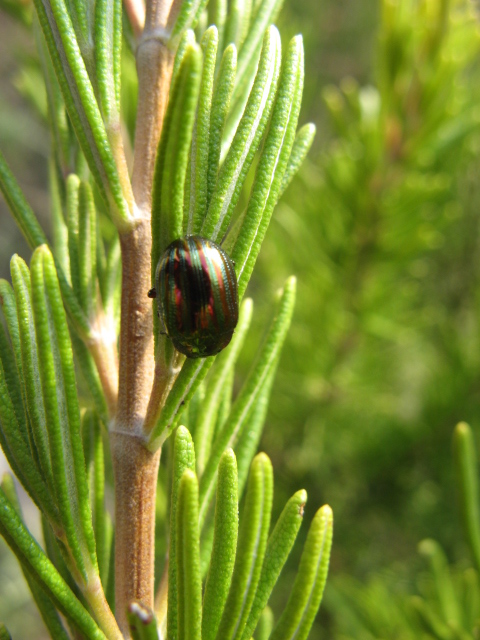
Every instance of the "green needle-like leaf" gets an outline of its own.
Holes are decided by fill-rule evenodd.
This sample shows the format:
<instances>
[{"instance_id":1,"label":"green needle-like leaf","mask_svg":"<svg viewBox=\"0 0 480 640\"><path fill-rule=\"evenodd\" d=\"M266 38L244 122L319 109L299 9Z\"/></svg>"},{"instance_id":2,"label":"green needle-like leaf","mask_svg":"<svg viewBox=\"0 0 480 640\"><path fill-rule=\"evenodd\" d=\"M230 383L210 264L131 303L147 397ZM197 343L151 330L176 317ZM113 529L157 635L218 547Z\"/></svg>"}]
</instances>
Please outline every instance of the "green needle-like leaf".
<instances>
[{"instance_id":1,"label":"green needle-like leaf","mask_svg":"<svg viewBox=\"0 0 480 640\"><path fill-rule=\"evenodd\" d=\"M229 417L214 443L211 454L200 482L200 521L203 525L215 484L217 466L223 451L228 447L234 447L248 421L249 414L257 401L263 389L276 362L288 330L293 312L296 285L293 277L287 281L281 296L275 316L249 375L233 406Z\"/></svg>"},{"instance_id":2,"label":"green needle-like leaf","mask_svg":"<svg viewBox=\"0 0 480 640\"><path fill-rule=\"evenodd\" d=\"M256 57L260 48L262 39L266 30L271 23L274 23L283 3L283 0L266 0L256 4L256 10L252 16L251 23L251 27L248 31L248 34L239 52L238 70L237 79L237 87L235 91L235 97L241 94L241 90L250 75L251 66Z\"/></svg>"},{"instance_id":3,"label":"green needle-like leaf","mask_svg":"<svg viewBox=\"0 0 480 640\"><path fill-rule=\"evenodd\" d=\"M181 3L179 12L171 32L170 39L172 46L181 36L187 29L194 28L197 21L207 1L208 0L185 0Z\"/></svg>"},{"instance_id":4,"label":"green needle-like leaf","mask_svg":"<svg viewBox=\"0 0 480 640\"><path fill-rule=\"evenodd\" d=\"M20 341L14 294L7 281L0 280L0 360L3 367L7 388L15 413L16 418L24 437L29 440L33 437L29 428L23 400L23 382Z\"/></svg>"},{"instance_id":5,"label":"green needle-like leaf","mask_svg":"<svg viewBox=\"0 0 480 640\"><path fill-rule=\"evenodd\" d=\"M70 128L64 102L47 47L37 19L33 24L36 44L44 79L47 98L48 112L48 118L52 134L52 142L55 154L56 165L55 169L60 175L65 176L72 170L72 163L71 153L72 147L75 147L75 141ZM54 160L52 157L52 165Z\"/></svg>"},{"instance_id":6,"label":"green needle-like leaf","mask_svg":"<svg viewBox=\"0 0 480 640\"><path fill-rule=\"evenodd\" d=\"M182 36L179 42L175 56L172 72L172 77L170 85L170 102L176 87L178 75L182 66L185 54L190 47L195 46L196 40L194 31L189 29ZM164 123L164 127L166 125L168 113L168 108Z\"/></svg>"},{"instance_id":7,"label":"green needle-like leaf","mask_svg":"<svg viewBox=\"0 0 480 640\"><path fill-rule=\"evenodd\" d=\"M75 174L70 174L67 179L66 184L66 221L68 233L68 249L71 279L73 289L78 299L81 287L80 283L79 250L79 200L80 178Z\"/></svg>"},{"instance_id":8,"label":"green needle-like leaf","mask_svg":"<svg viewBox=\"0 0 480 640\"><path fill-rule=\"evenodd\" d=\"M445 554L439 544L435 541L430 539L425 539L419 545L419 551L429 562L433 578L433 582L443 618L447 623L453 623L457 625L461 625L461 617L459 603L456 595L452 577Z\"/></svg>"},{"instance_id":9,"label":"green needle-like leaf","mask_svg":"<svg viewBox=\"0 0 480 640\"><path fill-rule=\"evenodd\" d=\"M175 418L180 411L183 405L188 403L196 391L208 372L215 359L214 357L200 359L186 359L180 372L169 394L159 418L150 436L148 443L148 448L153 451L160 447L167 438L172 432L175 427Z\"/></svg>"},{"instance_id":10,"label":"green needle-like leaf","mask_svg":"<svg viewBox=\"0 0 480 640\"><path fill-rule=\"evenodd\" d=\"M69 636L65 630L56 609L51 600L42 589L35 579L27 565L22 564L21 567L33 597L51 637L60 640L69 640ZM16 492L13 479L11 475L5 474L1 482L1 486L7 498L16 511L19 517L23 520L20 506Z\"/></svg>"},{"instance_id":11,"label":"green needle-like leaf","mask_svg":"<svg viewBox=\"0 0 480 640\"><path fill-rule=\"evenodd\" d=\"M242 12L242 0L232 0L229 3L227 18L225 24L224 41L226 45L232 44L238 47L240 36Z\"/></svg>"},{"instance_id":12,"label":"green needle-like leaf","mask_svg":"<svg viewBox=\"0 0 480 640\"><path fill-rule=\"evenodd\" d=\"M137 602L133 602L128 607L127 612L127 616L132 637L132 640L158 640L157 622L156 621L155 616L152 610Z\"/></svg>"},{"instance_id":13,"label":"green needle-like leaf","mask_svg":"<svg viewBox=\"0 0 480 640\"><path fill-rule=\"evenodd\" d=\"M69 619L85 636L92 640L105 640L105 636L100 630L95 622L75 596L25 527L0 487L0 533L15 554L21 565L25 567L38 582L65 617Z\"/></svg>"},{"instance_id":14,"label":"green needle-like leaf","mask_svg":"<svg viewBox=\"0 0 480 640\"><path fill-rule=\"evenodd\" d=\"M282 616L270 637L270 640L306 640L321 602L327 576L333 532L333 515L330 507L326 504L316 513L309 530L300 562L299 568L291 594Z\"/></svg>"},{"instance_id":15,"label":"green needle-like leaf","mask_svg":"<svg viewBox=\"0 0 480 640\"><path fill-rule=\"evenodd\" d=\"M466 423L458 423L454 433L454 455L456 466L462 513L467 539L471 549L477 571L480 571L480 519L478 481L478 469L476 451L476 447L471 429Z\"/></svg>"},{"instance_id":16,"label":"green needle-like leaf","mask_svg":"<svg viewBox=\"0 0 480 640\"><path fill-rule=\"evenodd\" d=\"M300 168L310 149L316 133L316 129L315 125L310 123L305 125L299 129L294 142L282 180L280 188L279 197L282 195Z\"/></svg>"},{"instance_id":17,"label":"green needle-like leaf","mask_svg":"<svg viewBox=\"0 0 480 640\"><path fill-rule=\"evenodd\" d=\"M189 234L196 234L200 231L207 207L208 184L209 151L210 123L212 103L212 97L218 40L218 33L216 27L212 26L205 33L202 39L203 66L198 101L197 112L192 140L190 165L191 169L190 192L190 198L188 219L184 219L184 230Z\"/></svg>"},{"instance_id":18,"label":"green needle-like leaf","mask_svg":"<svg viewBox=\"0 0 480 640\"><path fill-rule=\"evenodd\" d=\"M209 570L206 582L203 607L202 640L215 640L230 586L235 560L238 530L238 481L235 455L229 448L223 455L219 463L213 546Z\"/></svg>"},{"instance_id":19,"label":"green needle-like leaf","mask_svg":"<svg viewBox=\"0 0 480 640\"><path fill-rule=\"evenodd\" d=\"M228 145L233 136L243 112L245 104L257 63L258 55L265 33L269 25L275 22L276 16L280 10L283 0L265 0L257 3L251 19L251 27L238 55L238 67L235 87L232 99L233 109L227 125L225 143Z\"/></svg>"},{"instance_id":20,"label":"green needle-like leaf","mask_svg":"<svg viewBox=\"0 0 480 640\"><path fill-rule=\"evenodd\" d=\"M184 205L184 191L190 146L200 83L201 51L197 44L190 44L186 47L173 90L171 94L156 159L152 200L152 285L155 280L155 271L159 258L168 244L173 240L183 235Z\"/></svg>"},{"instance_id":21,"label":"green needle-like leaf","mask_svg":"<svg viewBox=\"0 0 480 640\"><path fill-rule=\"evenodd\" d=\"M272 26L266 33L257 73L244 113L224 162L219 172L215 189L212 196L207 215L202 228L201 234L214 240L222 240L227 229L249 169L253 161L255 154L258 149L270 115L276 90L280 65L281 51L280 37L276 28Z\"/></svg>"},{"instance_id":22,"label":"green needle-like leaf","mask_svg":"<svg viewBox=\"0 0 480 640\"><path fill-rule=\"evenodd\" d=\"M266 547L270 522L273 494L273 470L269 458L261 452L254 459L251 466L244 508L242 515L235 565L230 589L216 638L220 640L232 640L241 638L249 615L260 575Z\"/></svg>"},{"instance_id":23,"label":"green needle-like leaf","mask_svg":"<svg viewBox=\"0 0 480 640\"><path fill-rule=\"evenodd\" d=\"M274 619L272 610L267 606L262 613L260 620L258 624L255 636L255 640L268 640L272 631L274 624Z\"/></svg>"},{"instance_id":24,"label":"green needle-like leaf","mask_svg":"<svg viewBox=\"0 0 480 640\"><path fill-rule=\"evenodd\" d=\"M304 507L306 503L307 495L304 490L300 490L291 497L280 516L268 541L265 556L257 589L250 613L241 640L250 640L260 618L262 612L266 606L273 588L288 557L295 541L303 519Z\"/></svg>"},{"instance_id":25,"label":"green needle-like leaf","mask_svg":"<svg viewBox=\"0 0 480 640\"><path fill-rule=\"evenodd\" d=\"M91 503L93 507L93 522L100 577L103 585L107 585L110 554L107 526L108 515L105 504L105 466L103 441L100 422L97 415L91 411L86 411L82 418L82 432L90 487Z\"/></svg>"},{"instance_id":26,"label":"green needle-like leaf","mask_svg":"<svg viewBox=\"0 0 480 640\"><path fill-rule=\"evenodd\" d=\"M263 387L250 411L247 420L248 428L242 430L235 447L235 451L237 458L239 491L239 495L242 496L251 462L258 448L264 425L269 405L270 396L280 356L280 353L276 360L272 365L270 372L264 382Z\"/></svg>"},{"instance_id":27,"label":"green needle-like leaf","mask_svg":"<svg viewBox=\"0 0 480 640\"><path fill-rule=\"evenodd\" d=\"M192 439L188 430L181 425L177 430L175 437L173 460L173 477L170 513L170 534L168 576L168 598L167 621L167 639L172 640L178 638L179 618L178 600L179 596L178 586L178 575L177 552L178 547L177 536L177 521L178 497L181 478L186 470L195 471L195 453Z\"/></svg>"},{"instance_id":28,"label":"green needle-like leaf","mask_svg":"<svg viewBox=\"0 0 480 640\"><path fill-rule=\"evenodd\" d=\"M254 185L243 223L231 257L236 262L236 270L239 282L239 296L242 297L248 283L274 208L279 198L282 181L294 143L303 89L303 49L301 37L294 37L290 43L280 78L278 92L268 132L257 168Z\"/></svg>"},{"instance_id":29,"label":"green needle-like leaf","mask_svg":"<svg viewBox=\"0 0 480 640\"><path fill-rule=\"evenodd\" d=\"M53 523L58 523L60 518L55 504L36 462L32 457L31 446L25 434L25 428L21 429L16 416L14 407L9 394L2 362L0 360L0 443L11 468L37 506L45 512Z\"/></svg>"},{"instance_id":30,"label":"green needle-like leaf","mask_svg":"<svg viewBox=\"0 0 480 640\"><path fill-rule=\"evenodd\" d=\"M68 113L86 160L104 198L110 205L110 211L112 218L121 229L129 223L130 219L126 198L131 201L130 185L125 184L121 185L117 169L94 93L80 50L68 10L62 0L35 0L35 6L43 33L46 41Z\"/></svg>"},{"instance_id":31,"label":"green needle-like leaf","mask_svg":"<svg viewBox=\"0 0 480 640\"><path fill-rule=\"evenodd\" d=\"M15 179L8 166L2 153L0 151L0 188L7 204L18 226L22 232L30 247L35 247L46 242L46 237L32 210L26 201Z\"/></svg>"},{"instance_id":32,"label":"green needle-like leaf","mask_svg":"<svg viewBox=\"0 0 480 640\"><path fill-rule=\"evenodd\" d=\"M421 597L414 596L410 599L410 603L418 616L422 625L429 634L433 634L433 637L448 640L460 638L458 635L452 635L452 631L441 619L437 612L432 609Z\"/></svg>"},{"instance_id":33,"label":"green needle-like leaf","mask_svg":"<svg viewBox=\"0 0 480 640\"><path fill-rule=\"evenodd\" d=\"M46 238L12 173L10 171L3 157L0 152L0 187L12 214L29 244L32 249L46 243ZM87 338L91 332L87 319L80 306L78 301L61 269L58 276L66 308L68 309L69 315L76 329L83 338Z\"/></svg>"},{"instance_id":34,"label":"green needle-like leaf","mask_svg":"<svg viewBox=\"0 0 480 640\"><path fill-rule=\"evenodd\" d=\"M177 568L178 604L178 640L200 640L202 627L202 587L200 563L198 512L198 483L194 472L187 468L181 479L178 494L177 521Z\"/></svg>"},{"instance_id":35,"label":"green needle-like leaf","mask_svg":"<svg viewBox=\"0 0 480 640\"><path fill-rule=\"evenodd\" d=\"M221 151L221 141L230 105L230 101L234 85L235 79L237 60L237 52L236 47L232 44L227 47L223 53L213 95L210 117L210 131L208 160L207 208L210 204L211 199L216 183L218 174ZM219 45L218 50L221 50Z\"/></svg>"},{"instance_id":36,"label":"green needle-like leaf","mask_svg":"<svg viewBox=\"0 0 480 640\"><path fill-rule=\"evenodd\" d=\"M210 0L207 5L208 15L208 25L215 25L218 31L218 49L219 57L223 54L225 48L224 35L225 23L227 16L227 0ZM219 59L217 61L217 72L218 70L218 65Z\"/></svg>"},{"instance_id":37,"label":"green needle-like leaf","mask_svg":"<svg viewBox=\"0 0 480 640\"><path fill-rule=\"evenodd\" d=\"M242 348L251 321L253 306L251 299L247 299L241 306L238 323L230 346L220 354L216 361L215 367L208 381L205 396L200 408L196 423L195 436L195 446L197 458L197 468L199 476L201 476L210 452L215 426L223 391L225 380L234 367Z\"/></svg>"},{"instance_id":38,"label":"green needle-like leaf","mask_svg":"<svg viewBox=\"0 0 480 640\"><path fill-rule=\"evenodd\" d=\"M47 248L43 245L34 252L31 265L32 296L40 373L52 464L55 490L67 540L79 571L86 581L90 567L96 567L95 545L88 494L88 489L80 430L80 417L71 344L53 259Z\"/></svg>"},{"instance_id":39,"label":"green needle-like leaf","mask_svg":"<svg viewBox=\"0 0 480 640\"><path fill-rule=\"evenodd\" d=\"M119 76L121 48L121 3L117 0L98 0L95 4L95 49L96 77L100 107L105 120L109 124L119 120L119 113L118 109L119 103L120 80Z\"/></svg>"},{"instance_id":40,"label":"green needle-like leaf","mask_svg":"<svg viewBox=\"0 0 480 640\"><path fill-rule=\"evenodd\" d=\"M13 256L11 263L11 275L16 298L19 332L21 343L22 365L26 403L28 413L32 426L32 457L36 456L46 482L53 495L54 492L52 466L49 444L45 409L43 400L41 383L38 373L40 369L39 355L35 330L30 279L30 274L27 266L23 260L17 256Z\"/></svg>"},{"instance_id":41,"label":"green needle-like leaf","mask_svg":"<svg viewBox=\"0 0 480 640\"><path fill-rule=\"evenodd\" d=\"M97 252L96 246L97 234L97 220L92 191L88 183L82 182L79 189L79 196L78 211L79 215L78 230L78 251L79 273L79 286L80 284L79 296L82 306L87 316L90 320L94 319L97 313L97 266L96 262Z\"/></svg>"}]
</instances>

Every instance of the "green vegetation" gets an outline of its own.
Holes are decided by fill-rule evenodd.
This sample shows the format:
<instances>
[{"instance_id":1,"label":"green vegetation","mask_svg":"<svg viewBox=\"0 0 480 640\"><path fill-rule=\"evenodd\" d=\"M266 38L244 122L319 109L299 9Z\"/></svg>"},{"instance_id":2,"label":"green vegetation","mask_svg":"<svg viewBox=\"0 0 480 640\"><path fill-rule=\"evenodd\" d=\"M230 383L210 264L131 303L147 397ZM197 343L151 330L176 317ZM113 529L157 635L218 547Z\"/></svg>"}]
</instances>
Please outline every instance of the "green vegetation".
<instances>
[{"instance_id":1,"label":"green vegetation","mask_svg":"<svg viewBox=\"0 0 480 640\"><path fill-rule=\"evenodd\" d=\"M156 506L156 579L167 575L164 558L169 546L169 594L155 610L159 621L187 638L285 639L313 624L309 638L322 640L472 640L480 634L480 530L477 456L480 449L480 224L480 16L473 0L382 0L348 3L335 0L287 2L280 13L276 3L210 1L194 33L186 31L201 3L187 2L171 34L179 51L153 186L153 265L171 238L193 228L220 240L232 219L225 246L238 266L242 297L258 256L247 294L255 301L243 300L239 325L231 346L214 361L187 361L158 414L150 415L149 450L164 442ZM45 94L37 90L42 74L53 80L53 67L45 56L23 55L15 83L32 110L27 116L45 130L48 113L55 113L53 164L40 187L50 180L54 226L41 222L53 247L78 370L84 449L92 492L93 534L79 515L85 496L74 490L75 508L61 516L77 571L97 562L107 600L112 603L110 548L113 524L101 515L113 472L101 434L113 401L98 379L85 336L95 294L118 332L118 234L128 227L130 194L119 164L114 128L119 83L102 85L102 67L116 79L120 73L109 57L86 61L94 98L88 98L79 75L78 124L70 111L68 126L59 87ZM51 259L45 249L36 249L29 271L21 260L13 261L11 280L32 324L43 301L59 291L49 279ZM136 32L125 21L121 81L121 107L127 163L139 133L136 121L137 80L133 55ZM36 487L49 523L59 517L51 492L55 474L43 431L36 442L38 461L28 472L45 478L44 484L28 476L23 483ZM329 513L326 501L336 514L330 573L320 614L314 619L325 576L311 572ZM6 194L31 247L45 242L44 232L32 221L5 169ZM155 617L146 603L130 603L127 618L135 638L155 638ZM21 128L10 106L11 127L0 123L0 147L13 165ZM26 577L40 612L54 625L64 604L46 599L27 570ZM88 637L95 637L95 616L82 596L70 613ZM46 520L46 551L71 589L76 589ZM18 24L30 25L31 7L4 0L0 3ZM172 363L172 350L155 328L157 362ZM87 266L96 260L100 294L82 269L76 281L72 264ZM267 336L263 337L275 289L285 287ZM15 600L0 597L0 619L25 599L20 588ZM305 101L299 116L303 52L297 33L305 34ZM97 250L86 242L94 208L97 213ZM112 165L99 143L102 126L114 152ZM244 116L234 138L252 84L262 40L264 52ZM278 66L278 34L268 23L276 23L282 36L283 70ZM184 406L180 428L169 438L178 406ZM48 354L30 344L28 353L43 363ZM10 479L2 485L11 506L16 504ZM314 135L313 121L318 131L312 150L295 179ZM84 25L80 12L77 38L81 50ZM21 394L11 401L16 413L23 411ZM307 489L306 523L299 529L306 494L299 487ZM86 122L100 126L82 139ZM262 236L272 216L260 253L256 229ZM28 424L20 440L27 456ZM30 397L28 414L42 411ZM29 281L40 296L29 302ZM297 278L296 306L293 313L294 284L289 275ZM95 99L100 119L88 109ZM67 446L71 469L77 466L72 452ZM65 390L64 407L75 400ZM63 483L65 502L73 488ZM51 427L61 433L61 416ZM95 37L105 36L101 21Z\"/></svg>"}]
</instances>

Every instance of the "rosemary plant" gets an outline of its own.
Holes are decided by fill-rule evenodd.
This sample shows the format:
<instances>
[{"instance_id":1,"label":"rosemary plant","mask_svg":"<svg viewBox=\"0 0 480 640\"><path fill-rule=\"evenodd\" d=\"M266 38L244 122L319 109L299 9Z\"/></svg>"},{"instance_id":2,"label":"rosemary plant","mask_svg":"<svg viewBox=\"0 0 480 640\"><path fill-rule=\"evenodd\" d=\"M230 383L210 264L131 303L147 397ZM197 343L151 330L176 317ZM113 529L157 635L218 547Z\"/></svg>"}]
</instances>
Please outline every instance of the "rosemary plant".
<instances>
[{"instance_id":1,"label":"rosemary plant","mask_svg":"<svg viewBox=\"0 0 480 640\"><path fill-rule=\"evenodd\" d=\"M319 607L325 583L332 535L332 513L328 506L321 507L311 523L296 579L284 611L275 624L267 602L300 528L307 493L295 492L270 532L273 484L272 464L264 453L255 455L266 413L271 386L293 310L296 281L291 277L277 297L273 318L246 381L232 398L235 365L248 332L253 303L244 295L274 207L304 159L315 133L312 124L297 130L303 85L303 50L300 36L283 47L273 23L282 3L278 0L237 1L161 0L143 2L111 0L34 0L34 7L2 0L0 6L34 31L38 53L38 73L45 85L51 140L50 174L52 241L48 239L4 159L0 154L0 187L11 212L33 251L29 266L16 254L11 261L11 282L0 282L0 443L12 469L42 514L45 552L25 527L11 476L4 477L0 492L0 531L18 559L47 628L53 638L210 640L306 638ZM238 325L231 344L217 356L190 359L177 352L163 333L147 291L154 285L158 260L171 241L192 233L220 243L234 262L241 304ZM167 537L159 521L155 535L158 472L162 447L167 450L172 481L161 493L170 492ZM104 498L111 464L114 478L115 515L111 521ZM155 577L155 539L169 550ZM239 519L238 501L246 493ZM84 387L77 389L77 372Z\"/></svg>"}]
</instances>

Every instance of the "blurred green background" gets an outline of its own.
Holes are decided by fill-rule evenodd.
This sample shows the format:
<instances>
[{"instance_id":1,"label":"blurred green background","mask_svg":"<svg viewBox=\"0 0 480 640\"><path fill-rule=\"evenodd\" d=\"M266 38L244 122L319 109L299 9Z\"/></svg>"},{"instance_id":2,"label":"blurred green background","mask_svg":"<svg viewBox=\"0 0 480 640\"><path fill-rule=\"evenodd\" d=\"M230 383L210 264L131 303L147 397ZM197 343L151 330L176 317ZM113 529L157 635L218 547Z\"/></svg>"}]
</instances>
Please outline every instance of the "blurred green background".
<instances>
[{"instance_id":1,"label":"blurred green background","mask_svg":"<svg viewBox=\"0 0 480 640\"><path fill-rule=\"evenodd\" d=\"M292 272L298 277L298 305L276 379L262 447L274 461L277 513L291 493L302 486L308 490L307 522L320 505L328 501L335 513L335 535L327 597L311 638L474 638L419 632L404 601L408 595L430 596L426 557L417 553L417 544L427 536L438 541L463 581L471 562L459 518L451 449L452 428L462 419L479 428L480 375L479 324L480 27L475 3L464 0L305 0L287 2L278 24L285 38L302 31L306 49L306 87L301 122L314 121L319 131L310 158L276 210L249 291L255 302L258 338L275 291ZM36 212L46 220L49 207L47 188L48 130L29 105L29 77L19 69L33 54L33 43L15 22L2 15L0 24L0 144ZM14 249L28 259L29 253L1 202L0 276L8 278L8 261ZM255 340L244 349L243 362L246 369L257 346ZM287 584L299 558L294 553L283 580ZM280 587L275 594L279 612L285 597ZM472 606L473 618L480 616L480 600ZM8 603L0 601L0 619ZM27 637L20 625L17 637Z\"/></svg>"}]
</instances>

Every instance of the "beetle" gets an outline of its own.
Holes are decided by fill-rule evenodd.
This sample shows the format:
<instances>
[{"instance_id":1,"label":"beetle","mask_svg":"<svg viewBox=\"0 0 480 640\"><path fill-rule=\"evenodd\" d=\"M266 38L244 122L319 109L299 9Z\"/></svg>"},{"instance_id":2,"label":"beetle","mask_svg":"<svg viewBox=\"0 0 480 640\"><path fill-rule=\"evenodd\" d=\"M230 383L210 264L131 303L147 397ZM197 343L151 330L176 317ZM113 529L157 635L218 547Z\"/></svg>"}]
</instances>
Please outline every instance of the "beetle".
<instances>
[{"instance_id":1,"label":"beetle","mask_svg":"<svg viewBox=\"0 0 480 640\"><path fill-rule=\"evenodd\" d=\"M223 248L211 240L197 235L188 235L172 242L165 250L158 262L155 279L155 287L148 292L148 296L157 300L158 314L164 330L178 351L190 358L201 358L217 354L229 344L238 321L238 286L233 262Z\"/></svg>"}]
</instances>

